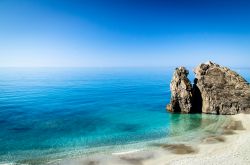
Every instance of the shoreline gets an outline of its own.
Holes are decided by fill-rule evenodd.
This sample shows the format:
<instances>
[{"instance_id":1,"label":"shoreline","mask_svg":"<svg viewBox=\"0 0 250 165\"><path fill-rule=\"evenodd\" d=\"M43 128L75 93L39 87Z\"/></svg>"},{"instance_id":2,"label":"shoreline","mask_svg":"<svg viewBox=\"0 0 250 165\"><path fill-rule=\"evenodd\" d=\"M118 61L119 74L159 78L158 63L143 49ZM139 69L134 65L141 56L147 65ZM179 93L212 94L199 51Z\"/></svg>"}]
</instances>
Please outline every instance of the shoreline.
<instances>
[{"instance_id":1,"label":"shoreline","mask_svg":"<svg viewBox=\"0 0 250 165\"><path fill-rule=\"evenodd\" d=\"M250 164L250 146L247 145L250 144L250 114L239 114L231 116L235 125L229 124L222 134L223 135L212 135L204 138L197 144L190 142L166 144L159 145L158 147L143 150L139 150L135 149L130 151L111 153L113 154L102 154L86 157L85 158L81 157L76 159L70 160L64 160L56 164L64 165L68 164L81 165L79 164L94 165L115 165L119 164L124 165L151 165L182 164L190 164L190 163L199 165L202 164L226 164L224 165L233 164Z\"/></svg>"},{"instance_id":2,"label":"shoreline","mask_svg":"<svg viewBox=\"0 0 250 165\"><path fill-rule=\"evenodd\" d=\"M146 165L155 165L155 164L159 165L172 164L170 165L181 164L183 165L188 164L196 165L205 164L221 164L219 165L238 164L245 165L250 164L250 145L249 147L250 141L250 114L239 114L231 116L234 121L241 121L244 130L240 129L234 129L231 133L227 133L221 136L221 140L214 141L210 143L199 143L197 147L199 152L191 154L179 155L166 156L159 159L151 160L144 163Z\"/></svg>"}]
</instances>

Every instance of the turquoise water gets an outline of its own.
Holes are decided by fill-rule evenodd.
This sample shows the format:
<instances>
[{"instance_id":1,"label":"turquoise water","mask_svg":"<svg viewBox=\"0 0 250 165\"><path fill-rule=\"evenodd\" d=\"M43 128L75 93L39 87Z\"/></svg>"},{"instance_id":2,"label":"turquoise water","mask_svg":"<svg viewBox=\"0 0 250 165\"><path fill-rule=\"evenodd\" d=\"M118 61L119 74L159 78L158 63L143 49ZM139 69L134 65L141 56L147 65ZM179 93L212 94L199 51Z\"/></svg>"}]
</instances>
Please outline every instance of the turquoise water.
<instances>
[{"instance_id":1,"label":"turquoise water","mask_svg":"<svg viewBox=\"0 0 250 165\"><path fill-rule=\"evenodd\" d=\"M146 69L138 68L29 68L2 68L0 74L0 163L5 163L12 162L34 164L44 163L52 160L65 158L83 154L89 151L102 152L101 147L113 146L111 148L115 150L122 149L124 145L182 135L193 130L198 130L219 120L219 116L205 117L201 115L188 115L170 114L166 112L165 107L170 98L169 85L172 76L173 68L150 68ZM241 69L240 72L249 80L249 70ZM93 150L98 147L99 149Z\"/></svg>"}]
</instances>

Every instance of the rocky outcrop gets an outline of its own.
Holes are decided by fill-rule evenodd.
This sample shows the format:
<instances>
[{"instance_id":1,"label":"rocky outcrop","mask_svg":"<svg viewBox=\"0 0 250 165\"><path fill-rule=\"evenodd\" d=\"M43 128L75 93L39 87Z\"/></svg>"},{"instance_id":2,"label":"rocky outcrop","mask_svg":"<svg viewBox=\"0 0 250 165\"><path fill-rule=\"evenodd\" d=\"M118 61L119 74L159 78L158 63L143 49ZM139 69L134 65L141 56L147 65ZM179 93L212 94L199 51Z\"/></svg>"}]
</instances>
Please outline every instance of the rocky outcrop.
<instances>
[{"instance_id":1,"label":"rocky outcrop","mask_svg":"<svg viewBox=\"0 0 250 165\"><path fill-rule=\"evenodd\" d=\"M172 94L171 98L171 102L167 107L168 110L172 112L177 112L190 113L190 112L192 108L192 86L187 76L190 73L183 67L179 67L178 69L177 67L174 73L173 78L171 82L170 87Z\"/></svg>"},{"instance_id":2,"label":"rocky outcrop","mask_svg":"<svg viewBox=\"0 0 250 165\"><path fill-rule=\"evenodd\" d=\"M248 84L246 80L235 72L226 67L222 67L217 64L211 62L207 62L209 63L199 65L194 71L197 79L197 86L200 91L202 99L202 113L223 114L236 114L240 112L250 112L250 89Z\"/></svg>"},{"instance_id":3,"label":"rocky outcrop","mask_svg":"<svg viewBox=\"0 0 250 165\"><path fill-rule=\"evenodd\" d=\"M209 63L201 64L195 68L194 72L196 77L193 85L191 94L187 95L186 93L190 92L190 88L186 88L186 90L180 89L182 87L174 84L179 84L176 82L183 82L183 78L180 76L176 76L176 72L179 72L179 70L175 71L171 84L171 101L167 108L170 112L181 112L185 113L198 112L214 114L236 114L241 112L246 113L250 113L250 87L245 79L235 72L226 67L222 67L219 65L211 62L207 62ZM185 82L189 82L186 76ZM192 100L190 105L190 99ZM190 106L192 108L186 108Z\"/></svg>"}]
</instances>

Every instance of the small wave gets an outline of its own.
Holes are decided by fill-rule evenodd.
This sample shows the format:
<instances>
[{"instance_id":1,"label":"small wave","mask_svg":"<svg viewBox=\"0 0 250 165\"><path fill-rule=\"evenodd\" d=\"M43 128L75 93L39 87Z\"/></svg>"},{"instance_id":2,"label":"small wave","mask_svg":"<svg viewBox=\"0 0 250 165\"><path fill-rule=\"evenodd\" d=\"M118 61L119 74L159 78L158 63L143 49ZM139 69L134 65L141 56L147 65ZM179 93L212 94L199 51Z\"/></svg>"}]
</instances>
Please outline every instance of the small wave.
<instances>
[{"instance_id":1,"label":"small wave","mask_svg":"<svg viewBox=\"0 0 250 165\"><path fill-rule=\"evenodd\" d=\"M129 154L137 152L142 151L142 149L140 150L133 150L121 152L117 152L111 154L113 155L122 155Z\"/></svg>"}]
</instances>

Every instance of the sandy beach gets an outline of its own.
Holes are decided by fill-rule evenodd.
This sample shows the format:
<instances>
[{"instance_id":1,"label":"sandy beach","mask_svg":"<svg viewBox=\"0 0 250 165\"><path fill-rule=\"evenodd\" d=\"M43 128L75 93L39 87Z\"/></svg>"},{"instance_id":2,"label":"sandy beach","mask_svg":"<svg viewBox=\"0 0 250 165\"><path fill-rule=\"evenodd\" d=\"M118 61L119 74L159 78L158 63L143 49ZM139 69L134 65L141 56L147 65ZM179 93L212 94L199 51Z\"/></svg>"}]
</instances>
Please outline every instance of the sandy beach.
<instances>
[{"instance_id":1,"label":"sandy beach","mask_svg":"<svg viewBox=\"0 0 250 165\"><path fill-rule=\"evenodd\" d=\"M126 165L180 165L178 164L184 165L195 164L199 165L204 164L211 164L230 165L237 164L245 165L250 164L250 121L250 115L245 114L232 115L233 122L228 125L225 129L222 135L212 135L201 140L201 142L195 145L186 143L178 144L168 144L160 146L156 149L144 150L143 151L139 150L128 151L128 152L115 153L108 155L97 155L86 158L82 158L71 160L65 160L55 164L71 165L69 164L76 165L80 164L93 165L119 165L117 164Z\"/></svg>"},{"instance_id":2,"label":"sandy beach","mask_svg":"<svg viewBox=\"0 0 250 165\"><path fill-rule=\"evenodd\" d=\"M249 157L250 149L250 115L243 114L239 114L231 117L236 121L241 121L244 130L240 127L235 127L231 133L228 132L224 135L219 138L221 139L210 138L203 140L208 143L202 143L197 146L199 151L194 154L178 155L164 158L164 156L158 160L153 160L144 163L150 165L157 164L162 165L171 164L198 164L196 165L205 164L215 164L226 165L239 164L244 165L250 164L250 155Z\"/></svg>"}]
</instances>

